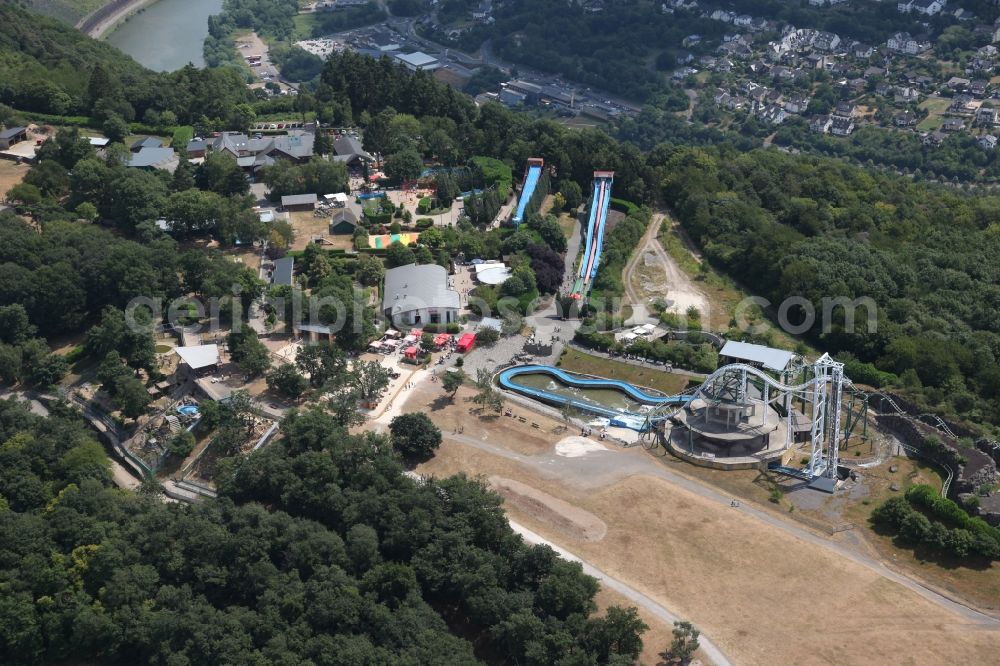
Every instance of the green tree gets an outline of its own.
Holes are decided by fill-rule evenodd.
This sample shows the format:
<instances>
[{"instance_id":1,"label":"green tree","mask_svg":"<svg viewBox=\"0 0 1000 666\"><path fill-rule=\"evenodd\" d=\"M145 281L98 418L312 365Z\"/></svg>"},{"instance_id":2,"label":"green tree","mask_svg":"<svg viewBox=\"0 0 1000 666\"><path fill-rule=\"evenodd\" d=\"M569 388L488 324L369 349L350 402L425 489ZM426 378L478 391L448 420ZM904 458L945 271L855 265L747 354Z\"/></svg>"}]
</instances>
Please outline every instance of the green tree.
<instances>
[{"instance_id":1,"label":"green tree","mask_svg":"<svg viewBox=\"0 0 1000 666\"><path fill-rule=\"evenodd\" d=\"M277 393L290 398L295 399L299 398L305 391L309 384L307 379L297 370L295 365L287 364L281 364L276 367L267 374L266 378L266 382L269 388Z\"/></svg>"},{"instance_id":2,"label":"green tree","mask_svg":"<svg viewBox=\"0 0 1000 666\"><path fill-rule=\"evenodd\" d=\"M674 621L673 638L669 648L669 654L674 658L685 664L689 662L699 646L699 641L700 631L693 626L689 621Z\"/></svg>"},{"instance_id":3,"label":"green tree","mask_svg":"<svg viewBox=\"0 0 1000 666\"><path fill-rule=\"evenodd\" d=\"M423 169L423 161L419 153L414 149L410 148L391 154L386 158L385 171L387 176L394 181L398 182L415 179L420 176Z\"/></svg>"},{"instance_id":4,"label":"green tree","mask_svg":"<svg viewBox=\"0 0 1000 666\"><path fill-rule=\"evenodd\" d=\"M422 460L430 458L442 442L441 432L425 413L407 413L396 417L392 420L389 427L393 447L405 458Z\"/></svg>"},{"instance_id":5,"label":"green tree","mask_svg":"<svg viewBox=\"0 0 1000 666\"><path fill-rule=\"evenodd\" d=\"M460 369L447 371L442 375L441 382L442 388L453 399L458 390L464 382L467 376L465 372Z\"/></svg>"},{"instance_id":6,"label":"green tree","mask_svg":"<svg viewBox=\"0 0 1000 666\"><path fill-rule=\"evenodd\" d=\"M371 404L376 403L383 392L389 384L390 378L388 370L381 364L376 361L359 361L353 363L351 375L351 380L357 391L358 398L362 403Z\"/></svg>"},{"instance_id":7,"label":"green tree","mask_svg":"<svg viewBox=\"0 0 1000 666\"><path fill-rule=\"evenodd\" d=\"M386 263L387 267L392 268L411 264L416 262L415 254L410 248L397 241L392 243L386 251Z\"/></svg>"},{"instance_id":8,"label":"green tree","mask_svg":"<svg viewBox=\"0 0 1000 666\"><path fill-rule=\"evenodd\" d=\"M170 439L167 444L168 451L173 455L182 460L186 458L193 450L196 444L195 436L189 430L181 430Z\"/></svg>"},{"instance_id":9,"label":"green tree","mask_svg":"<svg viewBox=\"0 0 1000 666\"><path fill-rule=\"evenodd\" d=\"M270 352L257 336L256 332L248 326L244 326L237 330L233 330L227 337L227 341L232 360L238 364L241 369L249 375L255 377L264 374L271 366Z\"/></svg>"}]
</instances>

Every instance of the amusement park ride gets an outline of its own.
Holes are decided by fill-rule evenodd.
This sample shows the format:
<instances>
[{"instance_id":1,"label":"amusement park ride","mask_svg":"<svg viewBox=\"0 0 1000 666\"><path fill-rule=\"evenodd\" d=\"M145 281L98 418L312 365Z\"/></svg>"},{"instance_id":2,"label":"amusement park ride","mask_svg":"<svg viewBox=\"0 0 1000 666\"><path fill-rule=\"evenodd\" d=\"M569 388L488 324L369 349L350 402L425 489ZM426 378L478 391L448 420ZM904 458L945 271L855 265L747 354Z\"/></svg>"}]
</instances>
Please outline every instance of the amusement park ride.
<instances>
[{"instance_id":1,"label":"amusement park ride","mask_svg":"<svg viewBox=\"0 0 1000 666\"><path fill-rule=\"evenodd\" d=\"M825 354L813 363L805 364L798 360L774 377L763 369L744 363L733 363L719 368L692 392L691 400L681 405L661 405L647 412L644 436L651 437L658 433L665 438L674 452L696 463L710 461L714 467L735 469L758 466L764 461L772 471L808 480L811 487L832 492L837 479L840 447L867 410L852 399L845 419L844 393L854 385L844 376L843 365ZM808 464L803 470L788 466L781 461L788 453L808 441L810 449ZM668 434L665 426L673 424Z\"/></svg>"}]
</instances>

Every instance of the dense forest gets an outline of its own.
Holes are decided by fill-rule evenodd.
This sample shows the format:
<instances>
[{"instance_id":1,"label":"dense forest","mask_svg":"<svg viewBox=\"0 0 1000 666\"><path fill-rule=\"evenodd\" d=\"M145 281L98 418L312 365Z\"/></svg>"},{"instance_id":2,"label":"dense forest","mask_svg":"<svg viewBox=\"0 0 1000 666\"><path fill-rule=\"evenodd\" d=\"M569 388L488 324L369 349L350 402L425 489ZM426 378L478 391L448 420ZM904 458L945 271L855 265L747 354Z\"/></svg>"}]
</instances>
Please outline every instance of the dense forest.
<instances>
[{"instance_id":1,"label":"dense forest","mask_svg":"<svg viewBox=\"0 0 1000 666\"><path fill-rule=\"evenodd\" d=\"M479 483L459 476L420 484L404 475L398 456L383 436L350 435L322 412L293 413L283 422L283 440L249 459L230 464L217 500L192 507L164 502L151 481L137 494L112 488L108 459L74 412L57 404L48 418L37 417L10 400L0 402L0 650L5 664L93 662L116 664L293 664L476 663L481 657L503 653L519 663L605 663L636 659L645 627L633 609L610 608L604 616L592 616L598 583L545 547L528 547L509 527L498 497Z\"/></svg>"},{"instance_id":2,"label":"dense forest","mask_svg":"<svg viewBox=\"0 0 1000 666\"><path fill-rule=\"evenodd\" d=\"M169 113L171 121L162 124L190 124L206 119L228 119L238 104L252 100L239 74L231 69L199 69L189 66L172 73L162 74L146 70L129 57L107 44L91 39L72 28L55 20L29 13L12 4L0 4L0 103L24 111L60 115L94 117L100 124L114 118L128 122L146 120L149 112L156 114L158 125L162 114Z\"/></svg>"},{"instance_id":3,"label":"dense forest","mask_svg":"<svg viewBox=\"0 0 1000 666\"><path fill-rule=\"evenodd\" d=\"M711 261L777 305L790 295L804 296L821 314L821 299L872 297L878 305L877 330L868 331L866 311L860 310L854 333L844 329L843 310L835 310L829 331L823 332L819 320L809 332L823 348L860 361L851 367L857 381L905 386L926 405L984 423L1000 424L1000 267L995 258L1000 255L1000 199L992 196L968 196L945 188L923 186L898 177L875 175L836 160L787 155L764 150L741 154L721 146L714 150L687 148L658 149L664 197ZM873 363L887 376L863 365Z\"/></svg>"}]
</instances>

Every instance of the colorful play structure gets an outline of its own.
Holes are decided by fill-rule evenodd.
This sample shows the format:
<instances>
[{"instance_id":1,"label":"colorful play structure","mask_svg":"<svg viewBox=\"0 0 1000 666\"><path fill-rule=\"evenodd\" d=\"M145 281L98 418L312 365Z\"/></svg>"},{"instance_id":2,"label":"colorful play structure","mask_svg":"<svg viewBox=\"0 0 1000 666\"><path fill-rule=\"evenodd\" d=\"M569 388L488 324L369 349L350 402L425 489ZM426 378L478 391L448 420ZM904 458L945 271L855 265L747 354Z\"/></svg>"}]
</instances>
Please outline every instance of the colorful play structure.
<instances>
[{"instance_id":1,"label":"colorful play structure","mask_svg":"<svg viewBox=\"0 0 1000 666\"><path fill-rule=\"evenodd\" d=\"M407 245L412 242L416 243L419 237L419 233L401 233L397 234L368 235L368 246L375 249L383 249L387 248L393 243L398 242L403 245Z\"/></svg>"},{"instance_id":2,"label":"colorful play structure","mask_svg":"<svg viewBox=\"0 0 1000 666\"><path fill-rule=\"evenodd\" d=\"M537 400L560 407L569 406L581 411L610 419L610 425L638 430L648 427L647 414L604 407L589 401L580 400L542 389L528 387L511 380L522 375L543 375L551 377L566 386L578 389L609 389L619 391L635 402L652 407L670 406L677 407L685 405L693 398L689 395L680 395L668 396L649 393L640 388L628 383L616 380L586 377L567 372L555 367L540 365L522 365L508 368L500 372L497 379L501 387Z\"/></svg>"},{"instance_id":3,"label":"colorful play structure","mask_svg":"<svg viewBox=\"0 0 1000 666\"><path fill-rule=\"evenodd\" d=\"M590 292L598 270L607 223L607 215L609 209L614 171L594 171L593 189L584 252L580 265L580 269L571 294L573 298L585 301Z\"/></svg>"},{"instance_id":4,"label":"colorful play structure","mask_svg":"<svg viewBox=\"0 0 1000 666\"><path fill-rule=\"evenodd\" d=\"M527 161L528 166L522 184L521 193L515 213L512 221L515 226L519 226L524 218L526 208L534 193L542 174L542 170L544 166L544 162L542 158L529 158Z\"/></svg>"}]
</instances>

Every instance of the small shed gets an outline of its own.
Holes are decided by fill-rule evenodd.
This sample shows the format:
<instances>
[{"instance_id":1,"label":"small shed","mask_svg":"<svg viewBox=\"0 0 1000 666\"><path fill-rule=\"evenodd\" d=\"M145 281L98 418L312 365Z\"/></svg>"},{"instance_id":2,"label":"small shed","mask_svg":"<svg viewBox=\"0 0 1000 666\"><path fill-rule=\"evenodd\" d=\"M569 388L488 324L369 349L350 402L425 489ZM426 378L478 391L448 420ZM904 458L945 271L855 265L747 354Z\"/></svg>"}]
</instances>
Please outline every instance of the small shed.
<instances>
[{"instance_id":1,"label":"small shed","mask_svg":"<svg viewBox=\"0 0 1000 666\"><path fill-rule=\"evenodd\" d=\"M284 210L291 211L305 211L314 210L317 200L317 195L313 193L308 194L286 195L281 198L281 205Z\"/></svg>"},{"instance_id":2,"label":"small shed","mask_svg":"<svg viewBox=\"0 0 1000 666\"><path fill-rule=\"evenodd\" d=\"M474 344L475 338L475 333L467 333L462 335L457 344L457 350L461 353L465 353L471 350Z\"/></svg>"},{"instance_id":3,"label":"small shed","mask_svg":"<svg viewBox=\"0 0 1000 666\"><path fill-rule=\"evenodd\" d=\"M329 226L329 231L330 235L351 235L355 232L358 223L357 218L351 210L346 209L336 211L332 217Z\"/></svg>"}]
</instances>

